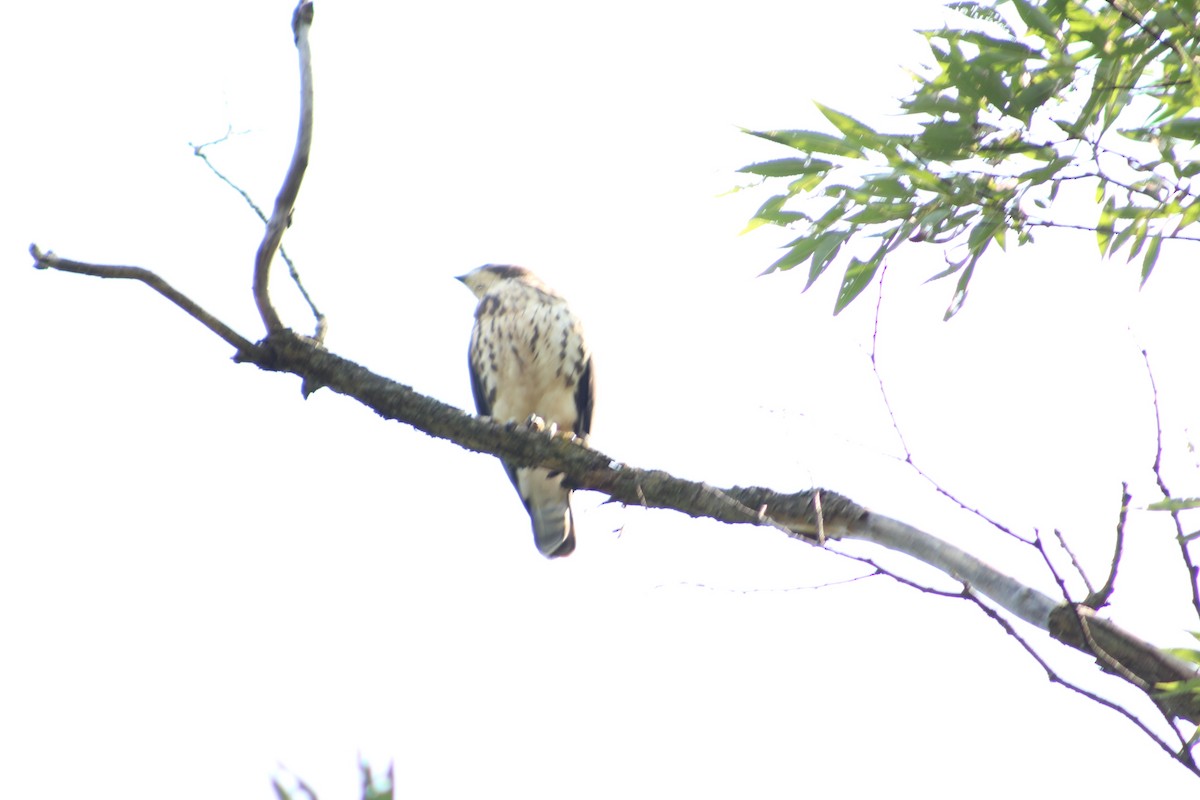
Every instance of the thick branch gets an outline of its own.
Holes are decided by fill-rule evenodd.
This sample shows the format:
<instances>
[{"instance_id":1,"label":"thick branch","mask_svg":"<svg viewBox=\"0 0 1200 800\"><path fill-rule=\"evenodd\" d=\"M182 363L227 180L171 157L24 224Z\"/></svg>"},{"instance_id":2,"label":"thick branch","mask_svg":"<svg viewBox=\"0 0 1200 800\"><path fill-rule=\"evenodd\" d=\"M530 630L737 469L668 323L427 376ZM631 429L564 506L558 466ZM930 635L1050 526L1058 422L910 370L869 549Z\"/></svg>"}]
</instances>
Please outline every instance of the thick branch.
<instances>
[{"instance_id":1,"label":"thick branch","mask_svg":"<svg viewBox=\"0 0 1200 800\"><path fill-rule=\"evenodd\" d=\"M627 504L658 508L671 508L694 517L704 516L722 521L779 526L796 536L815 541L819 527L832 539L848 532L850 523L867 512L851 501L834 493L812 490L787 495L760 487L718 489L703 483L680 479L660 470L644 470L620 464L608 456L562 436L550 437L515 424L501 424L470 414L376 374L357 364L320 348L306 338L287 330L272 335L251 350L239 353L235 359L256 364L264 369L291 373L303 377L305 385L325 387L363 403L384 418L404 422L432 436L449 440L467 449L500 456L517 465L537 465L566 473L576 488L598 491Z\"/></svg>"},{"instance_id":2,"label":"thick branch","mask_svg":"<svg viewBox=\"0 0 1200 800\"><path fill-rule=\"evenodd\" d=\"M909 555L942 571L956 580L967 584L975 591L991 599L1016 616L1044 630L1048 628L1050 614L1058 604L1050 597L996 570L972 555L910 525L878 514L870 513L855 521L851 526L848 537L869 541Z\"/></svg>"},{"instance_id":3,"label":"thick branch","mask_svg":"<svg viewBox=\"0 0 1200 800\"><path fill-rule=\"evenodd\" d=\"M1109 662L1114 662L1150 687L1151 696L1167 716L1186 719L1194 723L1200 723L1200 712L1195 694L1160 697L1152 693L1157 684L1195 679L1197 675L1189 665L1120 628L1109 620L1096 616L1092 609L1081 604L1073 606L1059 606L1051 613L1049 631L1054 638L1080 650L1093 653L1099 666L1106 671L1118 673Z\"/></svg>"}]
</instances>

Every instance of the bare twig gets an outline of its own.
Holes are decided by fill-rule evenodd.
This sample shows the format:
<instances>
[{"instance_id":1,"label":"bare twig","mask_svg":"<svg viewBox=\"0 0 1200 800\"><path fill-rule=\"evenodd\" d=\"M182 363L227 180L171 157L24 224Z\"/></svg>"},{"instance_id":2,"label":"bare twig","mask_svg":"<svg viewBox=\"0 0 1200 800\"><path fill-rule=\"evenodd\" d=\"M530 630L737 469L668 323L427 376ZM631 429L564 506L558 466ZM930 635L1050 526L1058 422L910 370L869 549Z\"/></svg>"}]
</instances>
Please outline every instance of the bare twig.
<instances>
[{"instance_id":1,"label":"bare twig","mask_svg":"<svg viewBox=\"0 0 1200 800\"><path fill-rule=\"evenodd\" d=\"M256 346L180 292L155 273L140 267L103 265L97 265L60 258L51 251L43 252L33 243L29 250L35 261L35 268L50 269L99 277L140 281L164 296L236 349L240 355L250 352Z\"/></svg>"},{"instance_id":2,"label":"bare twig","mask_svg":"<svg viewBox=\"0 0 1200 800\"><path fill-rule=\"evenodd\" d=\"M190 143L194 155L202 160L206 166L216 177L238 193L264 224L269 222L266 215L245 190L235 183L214 165L204 149L228 141L233 132L230 126L223 136L215 140L198 145ZM297 268L281 243L278 250L279 255L287 265L289 274L317 322L314 340L321 344L324 340L328 325L326 316L320 312L303 284Z\"/></svg>"},{"instance_id":3,"label":"bare twig","mask_svg":"<svg viewBox=\"0 0 1200 800\"><path fill-rule=\"evenodd\" d=\"M916 582L882 566L869 557L854 555L831 547L829 551L844 558L861 563L872 568L873 572L863 577L882 576L887 577L898 583L923 593L941 597L952 598L960 597L959 593L935 588Z\"/></svg>"},{"instance_id":4,"label":"bare twig","mask_svg":"<svg viewBox=\"0 0 1200 800\"><path fill-rule=\"evenodd\" d=\"M1170 499L1172 496L1164 480L1162 472L1162 427L1157 388L1147 351L1141 350L1150 384L1156 427L1156 450L1152 469L1158 486L1165 499ZM1181 517L1178 510L1172 510L1170 514L1174 524L1181 557L1187 571L1192 597L1193 607L1198 617L1200 617L1200 587L1197 582L1200 573L1193 561L1190 553L1188 535L1184 533Z\"/></svg>"},{"instance_id":5,"label":"bare twig","mask_svg":"<svg viewBox=\"0 0 1200 800\"><path fill-rule=\"evenodd\" d=\"M980 519L1005 534L1025 544L1031 544L1031 542L976 508L968 505L944 487L921 468L915 461L900 427L879 369L877 359L877 346L884 286L887 269L886 261L881 268L878 297L876 307L869 360L878 385L880 394L891 421L894 430L904 454L903 462L908 465L937 492L964 510Z\"/></svg>"},{"instance_id":6,"label":"bare twig","mask_svg":"<svg viewBox=\"0 0 1200 800\"><path fill-rule=\"evenodd\" d=\"M1034 546L1042 558L1057 585L1067 607L1073 610L1079 633L1085 642L1090 652L1112 671L1118 674L1144 691L1148 691L1152 688L1149 683L1133 673L1097 643L1091 631L1088 621L1079 611L1079 604L1072 600L1070 593L1063 578L1054 565L1047 552L1040 533L1035 532Z\"/></svg>"},{"instance_id":7,"label":"bare twig","mask_svg":"<svg viewBox=\"0 0 1200 800\"><path fill-rule=\"evenodd\" d=\"M1082 566L1073 551L1068 544L1065 537L1060 530L1056 528L1053 532L1061 548L1068 556L1077 574L1083 582L1090 594L1094 592L1093 586Z\"/></svg>"},{"instance_id":8,"label":"bare twig","mask_svg":"<svg viewBox=\"0 0 1200 800\"><path fill-rule=\"evenodd\" d=\"M920 584L881 567L871 559L842 553L835 549L833 552L872 567L876 574L882 575L923 593L944 597L965 599L971 602L996 623L1025 650L1028 655L1044 670L1051 681L1064 687L1125 717L1161 748L1195 774L1200 775L1200 770L1193 759L1184 737L1180 736L1181 747L1177 750L1172 745L1152 731L1142 720L1122 706L1061 677L1048 663L1015 629L1010 622L988 604L965 582L957 593L941 590ZM1099 650L1093 639L1092 646ZM1080 620L1081 629L1085 624Z\"/></svg>"},{"instance_id":9,"label":"bare twig","mask_svg":"<svg viewBox=\"0 0 1200 800\"><path fill-rule=\"evenodd\" d=\"M313 91L311 53L308 34L313 21L313 3L302 0L293 14L293 30L300 61L300 108L298 134L293 156L255 259L253 294L268 335L283 330L284 326L270 299L268 287L270 265L290 219L308 161L311 147L313 114Z\"/></svg>"},{"instance_id":10,"label":"bare twig","mask_svg":"<svg viewBox=\"0 0 1200 800\"><path fill-rule=\"evenodd\" d=\"M1116 234L1116 229L1112 226L1079 224L1059 222L1048 220L1030 218L1023 221L1023 224L1032 227L1042 227L1085 231L1094 233ZM1157 233L1149 233L1146 238L1164 241L1200 241L1200 236Z\"/></svg>"},{"instance_id":11,"label":"bare twig","mask_svg":"<svg viewBox=\"0 0 1200 800\"><path fill-rule=\"evenodd\" d=\"M265 225L268 221L266 214L250 196L246 191L236 184L214 165L208 155L204 150L209 147L227 142L233 134L232 126L230 126L224 135L214 140L197 145L189 141L195 156L201 159L209 170L219 179L240 195L247 204ZM280 245L280 254L285 260L289 260Z\"/></svg>"},{"instance_id":12,"label":"bare twig","mask_svg":"<svg viewBox=\"0 0 1200 800\"><path fill-rule=\"evenodd\" d=\"M1114 550L1109 573L1104 585L1097 591L1091 591L1084 604L1094 609L1101 608L1107 604L1114 590L1118 568L1122 555L1128 509L1131 499L1126 482L1122 482L1122 489L1121 506L1118 517Z\"/></svg>"},{"instance_id":13,"label":"bare twig","mask_svg":"<svg viewBox=\"0 0 1200 800\"><path fill-rule=\"evenodd\" d=\"M973 602L991 619L1003 628L1045 672L1049 680L1070 690L1123 716L1173 758L1179 761L1194 774L1200 775L1200 771L1186 746L1177 751L1172 745L1152 731L1145 723L1130 711L1122 706L1061 677L1041 656L1013 627L1004 617L971 592L964 591L963 596Z\"/></svg>"},{"instance_id":14,"label":"bare twig","mask_svg":"<svg viewBox=\"0 0 1200 800\"><path fill-rule=\"evenodd\" d=\"M694 588L708 591L747 595L752 594L764 594L787 593L818 590L847 585L883 575L883 571L877 570L872 572L859 575L850 578L813 585L763 588L762 587L742 588L713 586L699 582L682 581L671 584L660 584L653 587L654 589L677 588Z\"/></svg>"}]
</instances>

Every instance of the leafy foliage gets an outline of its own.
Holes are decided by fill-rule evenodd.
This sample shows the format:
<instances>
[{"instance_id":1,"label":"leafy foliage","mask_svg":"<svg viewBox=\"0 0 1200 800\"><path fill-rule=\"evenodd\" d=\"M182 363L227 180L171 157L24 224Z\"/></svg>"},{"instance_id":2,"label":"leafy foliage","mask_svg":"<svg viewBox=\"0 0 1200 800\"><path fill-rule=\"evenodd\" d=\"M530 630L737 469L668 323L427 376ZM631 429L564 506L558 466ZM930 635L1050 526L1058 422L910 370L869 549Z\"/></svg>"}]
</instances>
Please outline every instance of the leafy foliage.
<instances>
[{"instance_id":1,"label":"leafy foliage","mask_svg":"<svg viewBox=\"0 0 1200 800\"><path fill-rule=\"evenodd\" d=\"M835 262L846 264L834 312L840 312L868 286L889 255L905 244L930 243L942 248L946 266L931 279L959 276L946 317L961 309L972 276L988 247L1030 243L1037 227L1092 230L1105 257L1125 250L1130 261L1139 256L1143 284L1155 267L1164 239L1200 239L1182 232L1200 219L1200 186L1192 184L1200 166L1188 160L1200 141L1199 0L1043 0L971 0L949 4L956 23L923 32L935 62L900 106L913 131L884 134L840 111L817 104L837 134L798 130L746 132L798 151L799 155L750 165L740 171L762 177L765 185L785 185L762 204L747 227L774 224L800 232L766 272L809 264L806 289ZM1065 218L1061 188L1092 189L1099 213L1087 221Z\"/></svg>"}]
</instances>

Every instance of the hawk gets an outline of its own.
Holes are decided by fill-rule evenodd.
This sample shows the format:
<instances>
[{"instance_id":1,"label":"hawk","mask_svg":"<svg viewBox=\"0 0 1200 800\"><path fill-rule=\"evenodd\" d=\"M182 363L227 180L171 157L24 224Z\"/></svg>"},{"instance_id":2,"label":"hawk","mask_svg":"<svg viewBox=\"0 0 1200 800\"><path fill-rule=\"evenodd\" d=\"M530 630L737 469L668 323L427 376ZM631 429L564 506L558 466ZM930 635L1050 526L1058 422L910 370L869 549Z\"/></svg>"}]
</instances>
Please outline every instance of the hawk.
<instances>
[{"instance_id":1,"label":"hawk","mask_svg":"<svg viewBox=\"0 0 1200 800\"><path fill-rule=\"evenodd\" d=\"M594 395L594 378L591 353L583 337L582 326L563 298L528 270L517 266L485 265L457 278L479 298L468 354L473 394L478 413L501 422L530 420L535 416L563 431L569 430L582 437L590 432ZM502 462L531 519L536 546L546 558L568 556L575 549L575 534L569 489L562 485L562 474L541 468L518 467Z\"/></svg>"}]
</instances>

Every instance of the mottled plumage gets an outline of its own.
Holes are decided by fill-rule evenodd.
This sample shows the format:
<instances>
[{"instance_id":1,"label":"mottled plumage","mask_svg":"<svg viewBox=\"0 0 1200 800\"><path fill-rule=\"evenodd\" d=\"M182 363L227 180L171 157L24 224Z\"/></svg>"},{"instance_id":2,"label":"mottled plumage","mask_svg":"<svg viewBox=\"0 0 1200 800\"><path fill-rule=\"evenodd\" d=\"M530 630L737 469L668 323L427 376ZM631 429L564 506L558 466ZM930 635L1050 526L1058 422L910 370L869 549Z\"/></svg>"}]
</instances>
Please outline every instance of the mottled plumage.
<instances>
[{"instance_id":1,"label":"mottled plumage","mask_svg":"<svg viewBox=\"0 0 1200 800\"><path fill-rule=\"evenodd\" d=\"M525 268L511 266L486 265L458 278L479 298L469 352L472 387L478 413L502 421L527 421L533 414L563 430L583 436L590 431L594 393L593 362L578 319L571 312L565 300ZM537 548L546 557L568 556L575 548L575 533L569 490L562 486L562 475L540 468L517 468L503 463L530 516Z\"/></svg>"}]
</instances>

